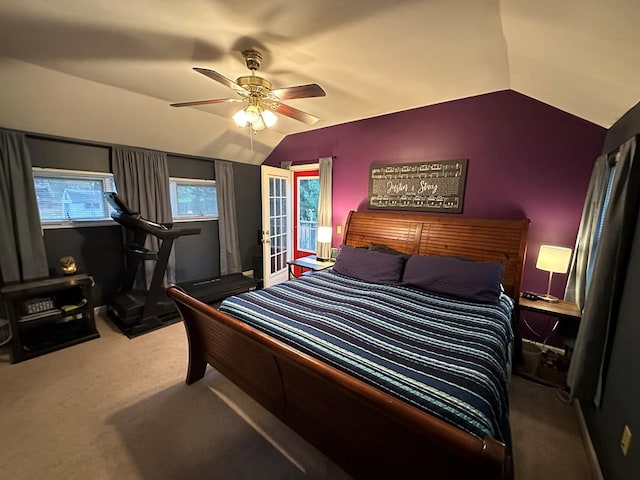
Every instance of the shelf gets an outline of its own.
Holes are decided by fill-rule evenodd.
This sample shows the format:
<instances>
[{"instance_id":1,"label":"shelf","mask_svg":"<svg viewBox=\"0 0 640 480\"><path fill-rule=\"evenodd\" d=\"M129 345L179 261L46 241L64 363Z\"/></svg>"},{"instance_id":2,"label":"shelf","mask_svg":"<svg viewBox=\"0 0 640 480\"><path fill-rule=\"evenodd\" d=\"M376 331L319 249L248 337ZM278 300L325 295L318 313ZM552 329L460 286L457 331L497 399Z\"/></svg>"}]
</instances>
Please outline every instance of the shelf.
<instances>
[{"instance_id":1,"label":"shelf","mask_svg":"<svg viewBox=\"0 0 640 480\"><path fill-rule=\"evenodd\" d=\"M11 361L15 363L99 337L95 324L94 312L91 303L91 289L94 283L91 276L83 274L64 277L54 277L5 286L0 289L0 299L5 304L13 335ZM45 308L41 311L29 313L38 308Z\"/></svg>"},{"instance_id":2,"label":"shelf","mask_svg":"<svg viewBox=\"0 0 640 480\"><path fill-rule=\"evenodd\" d=\"M62 319L76 315L85 313L88 300L85 299L77 305L65 305L59 308L23 315L17 319L18 327L31 327L40 324L50 322L55 319Z\"/></svg>"},{"instance_id":3,"label":"shelf","mask_svg":"<svg viewBox=\"0 0 640 480\"><path fill-rule=\"evenodd\" d=\"M51 351L63 348L69 344L79 343L78 340L84 339L93 335L97 333L84 322L84 318L81 314L79 318L47 324L24 334L22 337L22 349L26 352L38 352L42 354L44 350Z\"/></svg>"},{"instance_id":4,"label":"shelf","mask_svg":"<svg viewBox=\"0 0 640 480\"><path fill-rule=\"evenodd\" d=\"M29 323L34 322L38 320L45 320L60 316L61 315L61 311L57 309L52 309L54 310L50 310L29 314L22 316L17 320L19 324Z\"/></svg>"},{"instance_id":5,"label":"shelf","mask_svg":"<svg viewBox=\"0 0 640 480\"><path fill-rule=\"evenodd\" d=\"M523 340L522 357L521 362L515 365L513 371L515 374L539 383L563 389L567 388L567 377L570 361L570 357L563 350L534 342ZM533 347L525 349L525 345Z\"/></svg>"}]
</instances>

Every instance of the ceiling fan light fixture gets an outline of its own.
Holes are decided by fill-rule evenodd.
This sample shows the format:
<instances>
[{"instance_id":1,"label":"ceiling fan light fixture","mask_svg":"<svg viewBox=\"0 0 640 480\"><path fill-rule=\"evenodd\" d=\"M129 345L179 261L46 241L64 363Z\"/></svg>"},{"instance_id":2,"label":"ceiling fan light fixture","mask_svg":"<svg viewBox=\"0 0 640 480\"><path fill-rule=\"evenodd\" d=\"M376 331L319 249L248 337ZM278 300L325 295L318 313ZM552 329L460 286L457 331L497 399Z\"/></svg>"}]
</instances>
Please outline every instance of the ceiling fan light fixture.
<instances>
[{"instance_id":1,"label":"ceiling fan light fixture","mask_svg":"<svg viewBox=\"0 0 640 480\"><path fill-rule=\"evenodd\" d=\"M258 105L250 105L235 113L232 117L237 126L242 128L250 125L253 131L259 131L272 126L277 122L277 116L269 110L264 109Z\"/></svg>"},{"instance_id":2,"label":"ceiling fan light fixture","mask_svg":"<svg viewBox=\"0 0 640 480\"><path fill-rule=\"evenodd\" d=\"M248 126L249 122L248 116L245 110L246 109L241 109L233 115L233 119L237 126L242 128Z\"/></svg>"},{"instance_id":3,"label":"ceiling fan light fixture","mask_svg":"<svg viewBox=\"0 0 640 480\"><path fill-rule=\"evenodd\" d=\"M259 115L257 120L253 122L250 123L252 131L260 131L265 129L266 127L265 123L260 115Z\"/></svg>"},{"instance_id":4,"label":"ceiling fan light fixture","mask_svg":"<svg viewBox=\"0 0 640 480\"><path fill-rule=\"evenodd\" d=\"M275 125L278 119L276 115L270 110L266 109L268 110L263 110L261 115L264 122L267 128L268 127L269 128Z\"/></svg>"},{"instance_id":5,"label":"ceiling fan light fixture","mask_svg":"<svg viewBox=\"0 0 640 480\"><path fill-rule=\"evenodd\" d=\"M254 105L250 105L245 108L247 119L247 120L250 124L254 124L262 121L261 116L261 108L258 106Z\"/></svg>"}]
</instances>

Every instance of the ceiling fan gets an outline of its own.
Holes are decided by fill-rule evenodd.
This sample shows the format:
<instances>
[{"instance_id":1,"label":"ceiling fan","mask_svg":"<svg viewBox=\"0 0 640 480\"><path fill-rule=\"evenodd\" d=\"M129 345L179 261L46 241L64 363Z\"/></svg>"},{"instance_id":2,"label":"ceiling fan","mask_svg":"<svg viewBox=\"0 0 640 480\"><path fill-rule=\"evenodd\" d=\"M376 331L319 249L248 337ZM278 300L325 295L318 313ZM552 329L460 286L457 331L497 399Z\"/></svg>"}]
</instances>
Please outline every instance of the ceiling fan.
<instances>
[{"instance_id":1,"label":"ceiling fan","mask_svg":"<svg viewBox=\"0 0 640 480\"><path fill-rule=\"evenodd\" d=\"M319 121L318 117L281 103L284 100L326 96L325 92L318 84L310 84L274 89L269 81L255 73L259 68L262 60L261 52L253 49L249 49L242 52L247 68L251 71L250 75L240 76L235 82L212 70L198 67L194 67L195 71L230 88L242 98L225 98L174 103L169 105L173 107L179 107L203 105L220 103L247 102L247 106L237 112L233 117L237 125L241 127L249 126L252 130L257 131L271 126L276 123L277 117L274 112L284 115L307 124L312 125Z\"/></svg>"}]
</instances>

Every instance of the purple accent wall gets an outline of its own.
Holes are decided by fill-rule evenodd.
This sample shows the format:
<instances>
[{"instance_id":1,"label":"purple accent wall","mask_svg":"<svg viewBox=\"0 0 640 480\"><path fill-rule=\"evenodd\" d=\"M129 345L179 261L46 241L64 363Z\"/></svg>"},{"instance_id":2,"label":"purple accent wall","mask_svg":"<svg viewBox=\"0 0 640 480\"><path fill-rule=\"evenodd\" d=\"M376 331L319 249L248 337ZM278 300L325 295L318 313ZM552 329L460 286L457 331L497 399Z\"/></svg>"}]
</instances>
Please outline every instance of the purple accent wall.
<instances>
[{"instance_id":1,"label":"purple accent wall","mask_svg":"<svg viewBox=\"0 0 640 480\"><path fill-rule=\"evenodd\" d=\"M283 160L296 164L307 163L324 156L334 156L333 185L333 225L343 225L350 210L367 210L368 181L369 165L376 163L412 162L462 158L469 158L463 216L520 218L524 216L531 220L523 284L523 289L546 292L548 274L534 268L538 250L541 243L574 247L584 201L594 162L602 150L606 129L511 90L497 92L348 123L285 137L264 163L278 167ZM562 298L567 275L554 274L552 293ZM341 244L341 237L334 229L333 246Z\"/></svg>"}]
</instances>

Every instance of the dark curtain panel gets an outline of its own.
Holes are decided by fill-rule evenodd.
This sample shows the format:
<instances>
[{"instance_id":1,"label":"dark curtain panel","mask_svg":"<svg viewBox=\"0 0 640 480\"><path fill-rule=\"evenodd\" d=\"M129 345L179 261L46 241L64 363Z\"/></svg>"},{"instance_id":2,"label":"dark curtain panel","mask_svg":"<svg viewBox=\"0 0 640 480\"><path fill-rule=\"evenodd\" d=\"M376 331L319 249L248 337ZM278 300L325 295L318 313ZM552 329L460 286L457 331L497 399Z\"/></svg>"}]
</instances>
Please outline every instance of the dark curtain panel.
<instances>
[{"instance_id":1,"label":"dark curtain panel","mask_svg":"<svg viewBox=\"0 0 640 480\"><path fill-rule=\"evenodd\" d=\"M118 193L132 210L139 212L143 218L158 223L172 223L172 216L170 200L169 179L167 156L164 152L158 152L119 147L113 147L112 168ZM173 249L167 268L167 274L165 282L175 283L175 265ZM145 272L146 288L150 286L153 272L156 262L152 260L145 260ZM158 238L148 235L144 248L154 251L159 251L160 242Z\"/></svg>"},{"instance_id":2,"label":"dark curtain panel","mask_svg":"<svg viewBox=\"0 0 640 480\"><path fill-rule=\"evenodd\" d=\"M621 296L623 291L630 251L635 231L640 197L640 157L637 147L637 137L623 144L620 148L608 209L606 214L593 268L591 283L586 295L584 310L568 376L568 383L574 396L583 399L593 399L595 405L599 407L605 382L611 347L615 334Z\"/></svg>"},{"instance_id":3,"label":"dark curtain panel","mask_svg":"<svg viewBox=\"0 0 640 480\"><path fill-rule=\"evenodd\" d=\"M233 165L229 162L216 160L215 165L216 185L218 208L220 255L220 267L221 275L226 275L234 273L240 273L242 270L237 223L235 195L234 190L234 178Z\"/></svg>"},{"instance_id":4,"label":"dark curtain panel","mask_svg":"<svg viewBox=\"0 0 640 480\"><path fill-rule=\"evenodd\" d=\"M31 161L24 134L0 131L0 272L3 283L29 280L48 276L48 268L33 179Z\"/></svg>"}]
</instances>

